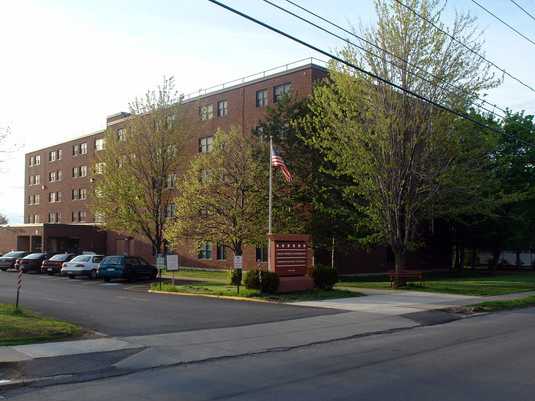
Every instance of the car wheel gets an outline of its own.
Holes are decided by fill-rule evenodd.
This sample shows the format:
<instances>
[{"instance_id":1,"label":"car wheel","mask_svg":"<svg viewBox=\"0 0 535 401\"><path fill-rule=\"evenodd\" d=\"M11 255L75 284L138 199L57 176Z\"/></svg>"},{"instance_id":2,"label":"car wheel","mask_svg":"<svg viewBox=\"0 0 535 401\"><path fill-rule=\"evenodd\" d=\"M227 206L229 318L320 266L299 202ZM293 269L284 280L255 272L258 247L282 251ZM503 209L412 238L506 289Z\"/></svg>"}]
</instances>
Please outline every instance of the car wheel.
<instances>
[{"instance_id":1,"label":"car wheel","mask_svg":"<svg viewBox=\"0 0 535 401\"><path fill-rule=\"evenodd\" d=\"M105 282L109 282L112 280L108 277L105 277L104 280Z\"/></svg>"},{"instance_id":2,"label":"car wheel","mask_svg":"<svg viewBox=\"0 0 535 401\"><path fill-rule=\"evenodd\" d=\"M74 279L76 277L73 275L68 275L69 280L70 279Z\"/></svg>"},{"instance_id":3,"label":"car wheel","mask_svg":"<svg viewBox=\"0 0 535 401\"><path fill-rule=\"evenodd\" d=\"M97 278L97 274L96 270L93 270L90 272L90 276L89 277L91 280L95 280Z\"/></svg>"}]
</instances>

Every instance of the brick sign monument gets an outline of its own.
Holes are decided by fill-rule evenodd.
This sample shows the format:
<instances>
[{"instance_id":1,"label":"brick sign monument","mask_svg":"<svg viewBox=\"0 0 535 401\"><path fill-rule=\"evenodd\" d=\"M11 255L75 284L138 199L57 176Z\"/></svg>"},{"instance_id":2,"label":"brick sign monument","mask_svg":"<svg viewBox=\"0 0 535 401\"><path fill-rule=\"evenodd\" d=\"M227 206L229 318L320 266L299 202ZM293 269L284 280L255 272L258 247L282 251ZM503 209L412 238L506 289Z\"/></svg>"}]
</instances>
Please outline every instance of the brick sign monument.
<instances>
[{"instance_id":1,"label":"brick sign monument","mask_svg":"<svg viewBox=\"0 0 535 401\"><path fill-rule=\"evenodd\" d=\"M278 292L287 292L307 290L314 288L314 283L309 274L312 268L313 251L311 245L309 235L291 234L269 234L269 261L268 270L277 273L280 278L280 283Z\"/></svg>"}]
</instances>

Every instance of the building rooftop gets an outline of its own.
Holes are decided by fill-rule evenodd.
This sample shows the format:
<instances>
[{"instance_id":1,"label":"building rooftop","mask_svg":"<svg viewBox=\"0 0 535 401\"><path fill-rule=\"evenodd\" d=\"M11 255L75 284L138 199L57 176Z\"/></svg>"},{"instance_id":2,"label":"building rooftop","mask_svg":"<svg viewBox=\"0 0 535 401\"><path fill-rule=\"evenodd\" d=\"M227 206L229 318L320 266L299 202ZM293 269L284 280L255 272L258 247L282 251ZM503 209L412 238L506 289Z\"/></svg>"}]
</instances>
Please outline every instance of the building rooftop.
<instances>
[{"instance_id":1,"label":"building rooftop","mask_svg":"<svg viewBox=\"0 0 535 401\"><path fill-rule=\"evenodd\" d=\"M248 85L267 79L271 79L280 75L283 75L306 68L317 68L322 70L326 70L327 62L318 58L310 57L275 67L253 74L239 78L193 92L180 95L181 100L185 103L189 103L203 98L209 96L223 92L236 89ZM130 117L130 113L120 111L106 117L106 126L114 125ZM105 128L92 132L76 136L62 142L62 143L80 139L105 132ZM26 155L28 155L57 145L52 144L47 146L27 152Z\"/></svg>"}]
</instances>

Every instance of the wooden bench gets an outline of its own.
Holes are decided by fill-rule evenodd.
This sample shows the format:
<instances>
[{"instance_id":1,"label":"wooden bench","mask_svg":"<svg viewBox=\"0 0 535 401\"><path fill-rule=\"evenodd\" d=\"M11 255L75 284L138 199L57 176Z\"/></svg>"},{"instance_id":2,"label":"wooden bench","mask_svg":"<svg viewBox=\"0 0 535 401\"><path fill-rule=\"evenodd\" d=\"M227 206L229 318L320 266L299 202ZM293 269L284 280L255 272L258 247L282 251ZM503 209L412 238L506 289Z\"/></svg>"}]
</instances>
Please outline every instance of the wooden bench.
<instances>
[{"instance_id":1,"label":"wooden bench","mask_svg":"<svg viewBox=\"0 0 535 401\"><path fill-rule=\"evenodd\" d=\"M395 283L403 286L410 282L414 282L419 285L423 285L424 281L424 275L422 271L402 270L398 272L394 271L388 272L390 280L390 286L393 287Z\"/></svg>"}]
</instances>

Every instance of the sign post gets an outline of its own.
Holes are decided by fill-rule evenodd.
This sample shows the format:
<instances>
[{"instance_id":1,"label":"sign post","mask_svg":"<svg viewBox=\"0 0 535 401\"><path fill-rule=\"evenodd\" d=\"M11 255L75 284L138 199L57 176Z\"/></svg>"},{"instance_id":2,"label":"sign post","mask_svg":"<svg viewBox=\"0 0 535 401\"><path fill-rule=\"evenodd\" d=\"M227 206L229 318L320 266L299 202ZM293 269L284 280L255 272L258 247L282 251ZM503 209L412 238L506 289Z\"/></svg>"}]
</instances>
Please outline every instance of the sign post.
<instances>
[{"instance_id":1,"label":"sign post","mask_svg":"<svg viewBox=\"0 0 535 401\"><path fill-rule=\"evenodd\" d=\"M165 254L157 254L156 261L157 268L159 272L159 282L160 292L162 289L162 271L165 267L166 263L166 259Z\"/></svg>"},{"instance_id":2,"label":"sign post","mask_svg":"<svg viewBox=\"0 0 535 401\"><path fill-rule=\"evenodd\" d=\"M166 260L166 267L167 271L171 271L172 273L172 282L173 288L175 285L175 271L179 271L179 259L178 255L167 255Z\"/></svg>"},{"instance_id":3,"label":"sign post","mask_svg":"<svg viewBox=\"0 0 535 401\"><path fill-rule=\"evenodd\" d=\"M19 306L20 291L22 287L22 269L19 268L18 273L17 282L17 286L16 305L16 310L18 310Z\"/></svg>"}]
</instances>

